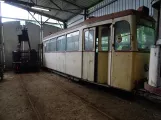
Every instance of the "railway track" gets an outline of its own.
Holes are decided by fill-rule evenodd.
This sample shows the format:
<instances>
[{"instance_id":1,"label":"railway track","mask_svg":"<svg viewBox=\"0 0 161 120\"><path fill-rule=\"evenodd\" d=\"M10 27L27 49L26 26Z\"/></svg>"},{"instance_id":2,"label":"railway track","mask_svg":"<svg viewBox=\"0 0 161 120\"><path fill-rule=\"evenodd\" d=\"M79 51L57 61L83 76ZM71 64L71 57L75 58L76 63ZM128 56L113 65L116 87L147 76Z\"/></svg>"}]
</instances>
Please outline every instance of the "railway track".
<instances>
[{"instance_id":1,"label":"railway track","mask_svg":"<svg viewBox=\"0 0 161 120\"><path fill-rule=\"evenodd\" d=\"M125 99L132 99L134 96L137 97L142 97L142 100L144 97L144 99L152 102L157 104L161 104L161 96L154 94L149 92L144 89L139 89L137 90L136 90L132 92L131 93L133 94L129 94L132 98L129 98L128 94L127 97L127 98L124 96ZM55 77L57 78L58 75L59 77L63 76L56 73L57 75L54 74ZM65 76L65 79L72 79L70 78L66 78ZM95 84L93 83L91 84L97 85L99 84ZM102 87L108 87L106 86L102 85L104 86Z\"/></svg>"},{"instance_id":2,"label":"railway track","mask_svg":"<svg viewBox=\"0 0 161 120\"><path fill-rule=\"evenodd\" d=\"M23 80L23 78L24 80L23 75L19 75L20 78L19 81L24 92L30 105L31 105L31 107L36 116L37 120L43 120L43 119L40 113L34 104L30 96L26 87L25 88L25 84Z\"/></svg>"},{"instance_id":3,"label":"railway track","mask_svg":"<svg viewBox=\"0 0 161 120\"><path fill-rule=\"evenodd\" d=\"M37 118L37 120L43 120L44 118L43 114L41 114L41 110L36 108L35 100L34 102L32 95L31 97L31 93L29 93L28 88L25 81L28 79L32 79L33 80L42 78L43 82L45 80L53 82L53 84L59 88L64 92L70 96L70 95L81 101L87 106L92 109L96 111L101 115L105 117L109 120L119 120L119 118L114 116L114 117L109 114L108 112L104 112L104 110L103 110L96 104L92 102L92 103L86 98L81 95L81 96L67 85L66 87L66 84L64 84L63 80L67 80L67 79L55 74L50 74L42 72L41 73L29 74L27 74L28 77L26 78L24 77L25 75L19 75L19 80L23 89L24 90L28 100L31 106L33 111L35 114Z\"/></svg>"},{"instance_id":4,"label":"railway track","mask_svg":"<svg viewBox=\"0 0 161 120\"><path fill-rule=\"evenodd\" d=\"M113 117L110 115L104 112L97 107L93 104L91 103L87 100L80 96L79 96L71 90L68 89L63 87L61 84L59 84L55 81L44 74L44 75L37 74L35 75L40 76L44 78L45 79L47 79L53 82L55 83L53 84L56 84L59 88L64 90L66 92L74 96L78 99L79 99L87 105L93 109L97 111L104 116L111 120L120 120L117 118ZM57 75L54 75L54 76L57 80L60 79L62 78Z\"/></svg>"}]
</instances>

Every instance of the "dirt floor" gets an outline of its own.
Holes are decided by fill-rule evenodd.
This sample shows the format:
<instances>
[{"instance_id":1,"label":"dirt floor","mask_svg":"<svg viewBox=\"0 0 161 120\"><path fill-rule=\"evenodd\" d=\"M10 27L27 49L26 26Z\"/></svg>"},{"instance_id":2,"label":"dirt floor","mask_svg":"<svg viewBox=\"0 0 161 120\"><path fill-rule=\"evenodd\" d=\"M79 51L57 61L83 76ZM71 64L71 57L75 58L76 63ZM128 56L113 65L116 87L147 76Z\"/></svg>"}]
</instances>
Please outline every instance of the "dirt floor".
<instances>
[{"instance_id":1,"label":"dirt floor","mask_svg":"<svg viewBox=\"0 0 161 120\"><path fill-rule=\"evenodd\" d=\"M105 90L99 87L94 87L94 86L76 82L73 82L69 80L59 76L52 73L43 72L37 73L20 74L16 74L9 72L5 74L4 81L0 83L0 120L161 120L161 108L160 104L156 104L147 100L141 98L137 99L126 96L124 92L119 92L115 93L110 89Z\"/></svg>"}]
</instances>

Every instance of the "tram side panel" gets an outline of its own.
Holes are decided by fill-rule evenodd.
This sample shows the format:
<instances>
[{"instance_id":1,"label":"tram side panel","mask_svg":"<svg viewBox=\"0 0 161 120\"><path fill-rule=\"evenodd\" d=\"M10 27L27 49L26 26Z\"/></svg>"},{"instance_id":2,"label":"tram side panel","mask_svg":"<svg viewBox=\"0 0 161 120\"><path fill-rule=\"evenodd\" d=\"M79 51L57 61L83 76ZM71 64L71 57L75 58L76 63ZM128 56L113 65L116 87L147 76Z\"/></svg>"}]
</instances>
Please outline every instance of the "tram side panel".
<instances>
[{"instance_id":1,"label":"tram side panel","mask_svg":"<svg viewBox=\"0 0 161 120\"><path fill-rule=\"evenodd\" d=\"M94 82L94 68L95 56L95 52L83 52L83 79L86 80L93 82Z\"/></svg>"},{"instance_id":2,"label":"tram side panel","mask_svg":"<svg viewBox=\"0 0 161 120\"><path fill-rule=\"evenodd\" d=\"M57 70L57 63L56 59L57 57L57 53L44 53L44 66L50 69Z\"/></svg>"},{"instance_id":3,"label":"tram side panel","mask_svg":"<svg viewBox=\"0 0 161 120\"><path fill-rule=\"evenodd\" d=\"M80 28L79 28L79 39L78 50L68 51L66 51L66 74L68 74L75 77L80 78L82 77L82 56L83 58L82 53L82 42L83 44L82 37L82 30L84 29ZM73 32L78 31L78 28L77 30L72 30L75 31Z\"/></svg>"},{"instance_id":4,"label":"tram side panel","mask_svg":"<svg viewBox=\"0 0 161 120\"><path fill-rule=\"evenodd\" d=\"M111 86L122 89L129 91L131 91L133 89L132 86L133 82L132 84L132 52L115 52L114 54L113 52L112 67L112 75Z\"/></svg>"},{"instance_id":5,"label":"tram side panel","mask_svg":"<svg viewBox=\"0 0 161 120\"><path fill-rule=\"evenodd\" d=\"M66 74L68 74L78 78L81 78L81 74L82 64L81 66L82 60L82 52L78 52L80 51L76 52L66 52Z\"/></svg>"},{"instance_id":6,"label":"tram side panel","mask_svg":"<svg viewBox=\"0 0 161 120\"><path fill-rule=\"evenodd\" d=\"M82 61L82 52L67 52L65 53L44 53L44 66L47 68L61 72L65 74L66 74L79 78L81 78L82 64L81 65Z\"/></svg>"},{"instance_id":7,"label":"tram side panel","mask_svg":"<svg viewBox=\"0 0 161 120\"><path fill-rule=\"evenodd\" d=\"M144 82L143 78L144 79L148 77L149 63L149 57L150 53L146 52L148 53L144 52L144 53L139 52L141 53L138 52L135 52L133 56L134 56L133 60L134 58L134 63L133 67L134 65L133 73L134 77L133 78L134 83L137 84L141 82L143 83Z\"/></svg>"},{"instance_id":8,"label":"tram side panel","mask_svg":"<svg viewBox=\"0 0 161 120\"><path fill-rule=\"evenodd\" d=\"M56 70L63 73L66 73L65 69L66 67L65 62L66 64L66 53L64 52L58 52L56 58L52 58L55 59L56 59Z\"/></svg>"}]
</instances>

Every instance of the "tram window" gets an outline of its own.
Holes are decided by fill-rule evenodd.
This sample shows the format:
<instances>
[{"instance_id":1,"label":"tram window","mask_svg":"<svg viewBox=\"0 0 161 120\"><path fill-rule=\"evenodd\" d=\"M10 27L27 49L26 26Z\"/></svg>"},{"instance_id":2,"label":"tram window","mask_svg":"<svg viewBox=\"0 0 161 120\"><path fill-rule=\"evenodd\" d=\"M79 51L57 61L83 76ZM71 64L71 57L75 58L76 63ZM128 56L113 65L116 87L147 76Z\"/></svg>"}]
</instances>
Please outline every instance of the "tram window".
<instances>
[{"instance_id":1,"label":"tram window","mask_svg":"<svg viewBox=\"0 0 161 120\"><path fill-rule=\"evenodd\" d=\"M155 37L155 30L152 28L147 26L139 25L137 27L137 38L138 46L138 50L148 50L149 52L151 45L155 44L154 43Z\"/></svg>"},{"instance_id":2,"label":"tram window","mask_svg":"<svg viewBox=\"0 0 161 120\"><path fill-rule=\"evenodd\" d=\"M52 39L50 45L51 43L51 52L57 51L56 50L56 38L54 38Z\"/></svg>"},{"instance_id":3,"label":"tram window","mask_svg":"<svg viewBox=\"0 0 161 120\"><path fill-rule=\"evenodd\" d=\"M49 52L49 41L46 41L46 52Z\"/></svg>"},{"instance_id":4,"label":"tram window","mask_svg":"<svg viewBox=\"0 0 161 120\"><path fill-rule=\"evenodd\" d=\"M126 50L130 50L131 48L130 42L131 44L130 39L130 24L126 21L120 21L116 23L115 26L115 50L124 50L122 51Z\"/></svg>"},{"instance_id":5,"label":"tram window","mask_svg":"<svg viewBox=\"0 0 161 120\"><path fill-rule=\"evenodd\" d=\"M93 46L95 45L93 45L94 39L94 30L88 30L90 31L85 31L85 50L93 50Z\"/></svg>"},{"instance_id":6,"label":"tram window","mask_svg":"<svg viewBox=\"0 0 161 120\"><path fill-rule=\"evenodd\" d=\"M47 42L45 40L44 45L44 50L46 54L47 51Z\"/></svg>"},{"instance_id":7,"label":"tram window","mask_svg":"<svg viewBox=\"0 0 161 120\"><path fill-rule=\"evenodd\" d=\"M107 28L103 28L101 31L101 50L104 51L108 51L109 50L109 46L110 32L111 32L109 27L105 27Z\"/></svg>"},{"instance_id":8,"label":"tram window","mask_svg":"<svg viewBox=\"0 0 161 120\"><path fill-rule=\"evenodd\" d=\"M65 35L63 36L61 36L57 38L56 47L57 45L57 51L65 51L66 45L66 39Z\"/></svg>"},{"instance_id":9,"label":"tram window","mask_svg":"<svg viewBox=\"0 0 161 120\"><path fill-rule=\"evenodd\" d=\"M79 50L79 31L74 32L69 34L67 34L67 51L74 51Z\"/></svg>"},{"instance_id":10,"label":"tram window","mask_svg":"<svg viewBox=\"0 0 161 120\"><path fill-rule=\"evenodd\" d=\"M48 45L48 52L51 52L52 47L51 44L51 40L49 40Z\"/></svg>"},{"instance_id":11,"label":"tram window","mask_svg":"<svg viewBox=\"0 0 161 120\"><path fill-rule=\"evenodd\" d=\"M89 49L88 48L88 37L89 31L86 31L85 34L85 50Z\"/></svg>"}]
</instances>

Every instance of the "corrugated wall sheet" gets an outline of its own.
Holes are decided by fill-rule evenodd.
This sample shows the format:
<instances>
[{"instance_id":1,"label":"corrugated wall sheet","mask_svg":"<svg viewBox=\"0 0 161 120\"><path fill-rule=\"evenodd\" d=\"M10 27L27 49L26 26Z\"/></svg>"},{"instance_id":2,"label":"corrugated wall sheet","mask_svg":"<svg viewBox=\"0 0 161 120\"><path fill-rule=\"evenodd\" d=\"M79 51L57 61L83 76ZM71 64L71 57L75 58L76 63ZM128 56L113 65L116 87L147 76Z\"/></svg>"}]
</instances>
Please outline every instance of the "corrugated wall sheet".
<instances>
[{"instance_id":1,"label":"corrugated wall sheet","mask_svg":"<svg viewBox=\"0 0 161 120\"><path fill-rule=\"evenodd\" d=\"M141 6L143 6L143 5L148 7L150 11L150 15L153 16L153 10L151 4L151 0L105 0L93 7L88 10L89 15L87 16L94 16L96 17L106 15L112 13L121 11L129 9L137 9ZM70 27L83 21L84 17L79 15L80 16L76 16L68 21L67 23L68 27ZM100 8L102 9L99 9Z\"/></svg>"},{"instance_id":2,"label":"corrugated wall sheet","mask_svg":"<svg viewBox=\"0 0 161 120\"><path fill-rule=\"evenodd\" d=\"M153 11L151 5L151 0L104 0L104 1L95 6L89 10L89 14L90 12L89 16L100 16L112 13L117 12L124 10L131 9L137 9L141 6L143 6L143 5L148 7L150 10L150 15L153 15ZM105 6L106 4L107 6L97 11L92 13L91 13L91 12L99 8L101 8L101 6Z\"/></svg>"}]
</instances>

